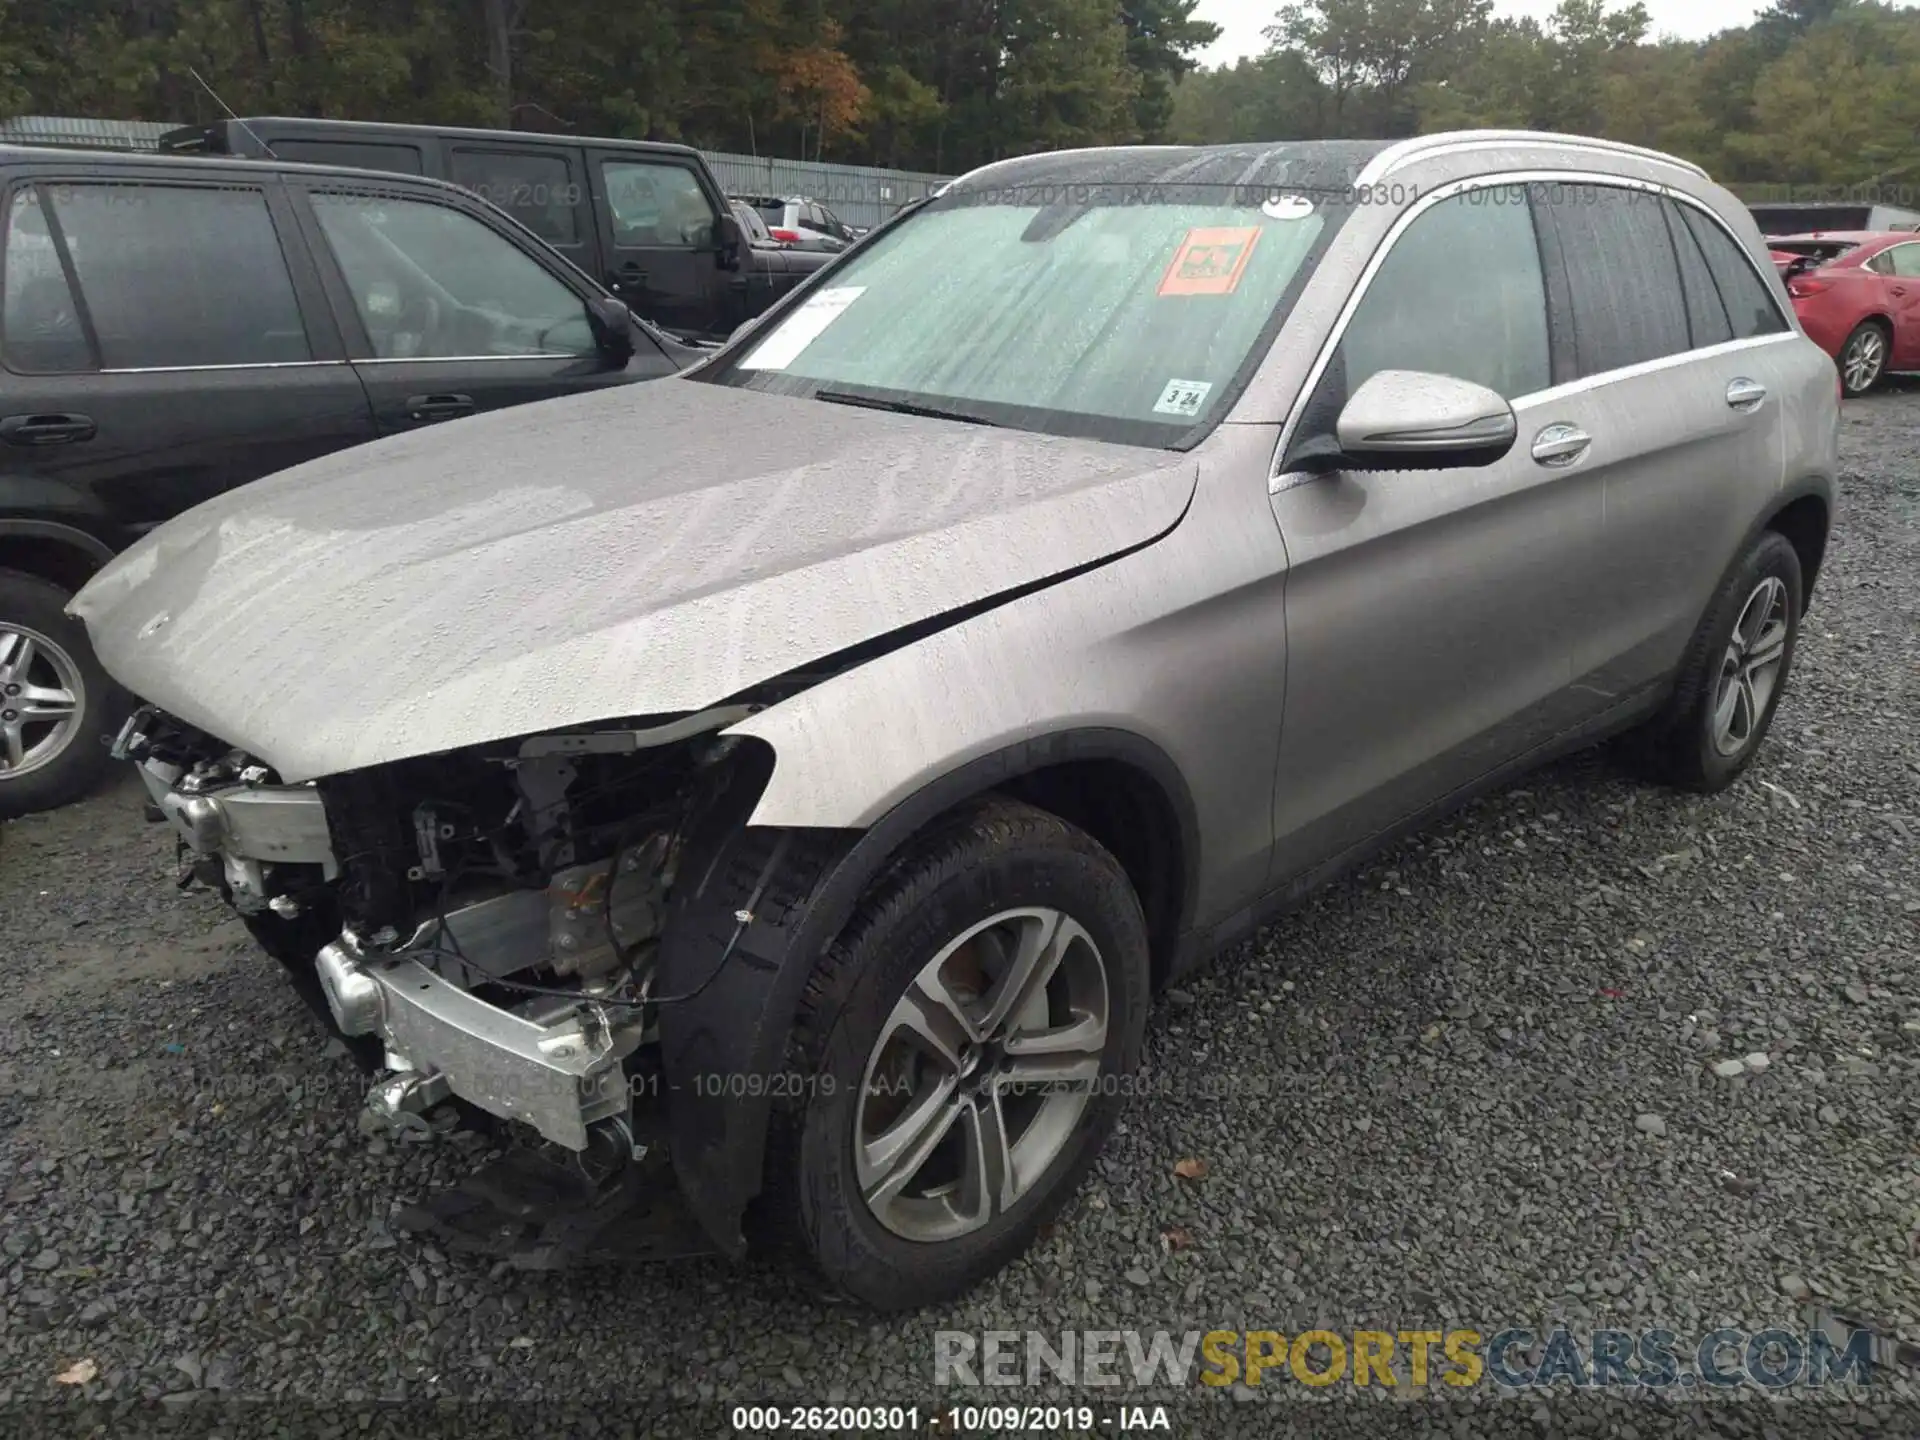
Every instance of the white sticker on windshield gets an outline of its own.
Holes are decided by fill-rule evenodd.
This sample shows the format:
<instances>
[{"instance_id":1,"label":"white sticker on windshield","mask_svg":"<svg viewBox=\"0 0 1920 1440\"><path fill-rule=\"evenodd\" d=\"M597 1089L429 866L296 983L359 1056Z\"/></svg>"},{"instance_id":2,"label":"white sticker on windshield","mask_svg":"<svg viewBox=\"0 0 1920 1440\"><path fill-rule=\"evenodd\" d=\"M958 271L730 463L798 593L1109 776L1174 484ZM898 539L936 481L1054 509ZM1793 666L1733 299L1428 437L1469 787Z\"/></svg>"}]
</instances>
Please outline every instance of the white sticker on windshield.
<instances>
[{"instance_id":1,"label":"white sticker on windshield","mask_svg":"<svg viewBox=\"0 0 1920 1440\"><path fill-rule=\"evenodd\" d=\"M1211 382L1199 382L1176 379L1167 384L1154 408L1155 412L1187 418L1197 417L1213 387Z\"/></svg>"},{"instance_id":2,"label":"white sticker on windshield","mask_svg":"<svg viewBox=\"0 0 1920 1440\"><path fill-rule=\"evenodd\" d=\"M1313 214L1315 207L1311 199L1304 196L1271 196L1261 206L1262 212L1267 218L1284 221L1293 221L1303 219Z\"/></svg>"},{"instance_id":3,"label":"white sticker on windshield","mask_svg":"<svg viewBox=\"0 0 1920 1440\"><path fill-rule=\"evenodd\" d=\"M827 288L814 295L784 321L738 364L741 370L782 370L792 363L864 292L866 286Z\"/></svg>"}]
</instances>

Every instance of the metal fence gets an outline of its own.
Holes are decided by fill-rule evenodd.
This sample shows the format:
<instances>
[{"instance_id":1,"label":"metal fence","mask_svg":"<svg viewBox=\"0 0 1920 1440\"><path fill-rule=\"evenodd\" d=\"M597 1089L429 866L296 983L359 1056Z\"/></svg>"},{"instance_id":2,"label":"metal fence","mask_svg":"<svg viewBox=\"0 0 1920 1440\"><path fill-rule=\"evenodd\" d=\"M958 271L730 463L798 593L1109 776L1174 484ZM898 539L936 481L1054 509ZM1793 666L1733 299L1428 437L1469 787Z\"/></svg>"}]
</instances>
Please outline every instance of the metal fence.
<instances>
[{"instance_id":1,"label":"metal fence","mask_svg":"<svg viewBox=\"0 0 1920 1440\"><path fill-rule=\"evenodd\" d=\"M926 197L953 177L923 173L815 162L804 162L704 151L705 157L728 195L790 198L800 195L828 206L843 222L860 227L876 226L912 201Z\"/></svg>"},{"instance_id":2,"label":"metal fence","mask_svg":"<svg viewBox=\"0 0 1920 1440\"><path fill-rule=\"evenodd\" d=\"M848 224L867 228L879 224L909 202L924 197L952 177L923 173L712 152L703 152L725 191L732 196L805 197L824 203ZM39 116L0 118L0 144L50 145L123 150L154 150L160 135L175 127L162 123Z\"/></svg>"}]
</instances>

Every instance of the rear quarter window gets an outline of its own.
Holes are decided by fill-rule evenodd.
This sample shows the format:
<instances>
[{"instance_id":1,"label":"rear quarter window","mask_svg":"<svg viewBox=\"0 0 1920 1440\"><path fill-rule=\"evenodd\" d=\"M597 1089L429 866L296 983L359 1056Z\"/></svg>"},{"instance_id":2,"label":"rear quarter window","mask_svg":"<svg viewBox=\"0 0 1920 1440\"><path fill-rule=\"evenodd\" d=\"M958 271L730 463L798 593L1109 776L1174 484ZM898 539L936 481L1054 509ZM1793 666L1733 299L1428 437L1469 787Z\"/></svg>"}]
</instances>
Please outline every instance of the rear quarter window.
<instances>
[{"instance_id":1,"label":"rear quarter window","mask_svg":"<svg viewBox=\"0 0 1920 1440\"><path fill-rule=\"evenodd\" d=\"M1682 203L1677 207L1702 251L1728 313L1735 339L1751 339L1785 332L1790 328L1750 255L1720 223L1694 205Z\"/></svg>"}]
</instances>

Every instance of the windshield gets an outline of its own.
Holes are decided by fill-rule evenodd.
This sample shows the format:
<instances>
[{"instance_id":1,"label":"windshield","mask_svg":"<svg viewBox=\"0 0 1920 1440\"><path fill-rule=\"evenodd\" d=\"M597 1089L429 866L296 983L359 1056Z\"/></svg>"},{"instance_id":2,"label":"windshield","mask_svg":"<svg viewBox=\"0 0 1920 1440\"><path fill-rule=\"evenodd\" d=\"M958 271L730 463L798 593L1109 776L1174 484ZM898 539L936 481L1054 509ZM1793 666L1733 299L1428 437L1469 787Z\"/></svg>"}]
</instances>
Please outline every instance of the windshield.
<instances>
[{"instance_id":1,"label":"windshield","mask_svg":"<svg viewBox=\"0 0 1920 1440\"><path fill-rule=\"evenodd\" d=\"M820 288L698 379L1061 434L1180 449L1197 442L1226 412L1270 343L1305 277L1336 231L1343 212L1307 195L1225 185L1149 184L972 189L937 200L835 268Z\"/></svg>"}]
</instances>

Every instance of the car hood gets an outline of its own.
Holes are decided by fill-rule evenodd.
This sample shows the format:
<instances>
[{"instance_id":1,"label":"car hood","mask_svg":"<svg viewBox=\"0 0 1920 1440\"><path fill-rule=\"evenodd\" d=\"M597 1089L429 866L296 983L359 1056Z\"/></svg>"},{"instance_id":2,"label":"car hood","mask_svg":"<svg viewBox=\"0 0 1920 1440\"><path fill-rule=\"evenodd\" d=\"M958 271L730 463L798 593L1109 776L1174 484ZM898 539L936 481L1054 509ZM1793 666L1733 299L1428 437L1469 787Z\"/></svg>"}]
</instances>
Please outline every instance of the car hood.
<instances>
[{"instance_id":1,"label":"car hood","mask_svg":"<svg viewBox=\"0 0 1920 1440\"><path fill-rule=\"evenodd\" d=\"M73 602L108 673L139 697L266 762L290 782L568 726L694 711L844 649L1065 574L1152 541L1175 526L1194 493L1195 461L1167 452L1027 434L671 379L496 412L342 452L228 493L155 530L113 562Z\"/></svg>"}]
</instances>

